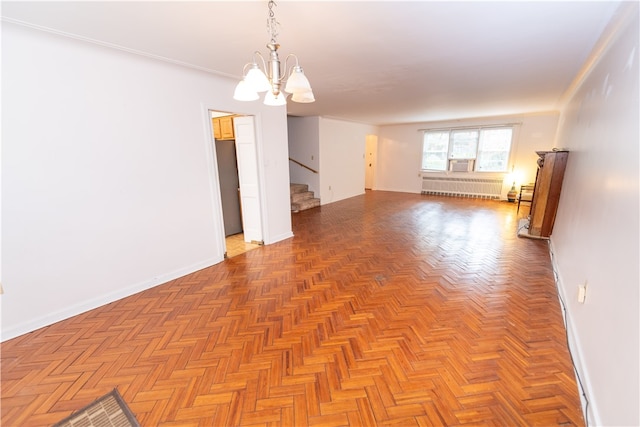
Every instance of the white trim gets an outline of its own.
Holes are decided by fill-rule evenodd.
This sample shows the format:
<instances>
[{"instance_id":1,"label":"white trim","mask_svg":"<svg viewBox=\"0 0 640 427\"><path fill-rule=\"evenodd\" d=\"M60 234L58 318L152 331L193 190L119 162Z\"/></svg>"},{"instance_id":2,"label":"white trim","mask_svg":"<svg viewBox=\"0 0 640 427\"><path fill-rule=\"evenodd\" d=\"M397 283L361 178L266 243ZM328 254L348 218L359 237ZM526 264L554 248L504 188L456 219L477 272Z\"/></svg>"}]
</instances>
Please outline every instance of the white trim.
<instances>
[{"instance_id":1,"label":"white trim","mask_svg":"<svg viewBox=\"0 0 640 427\"><path fill-rule=\"evenodd\" d=\"M628 24L631 19L638 15L638 1L622 1L607 24L598 40L587 58L571 83L560 97L556 104L557 109L561 111L565 109L570 101L579 89L596 67L605 54L607 50Z\"/></svg>"},{"instance_id":2,"label":"white trim","mask_svg":"<svg viewBox=\"0 0 640 427\"><path fill-rule=\"evenodd\" d=\"M453 127L422 128L417 130L420 132L425 132L445 131L468 130L478 129L479 130L489 128L514 127L519 126L523 124L523 122L513 122L509 123L501 123L485 125L472 125Z\"/></svg>"},{"instance_id":3,"label":"white trim","mask_svg":"<svg viewBox=\"0 0 640 427\"><path fill-rule=\"evenodd\" d=\"M269 223L268 218L269 212L267 200L268 194L266 187L264 151L264 144L262 132L258 132L257 129L262 129L261 116L258 114L252 114L253 118L253 127L256 153L258 181L259 195L259 200L261 212L261 217L262 239L263 243L267 245L274 242L270 235Z\"/></svg>"},{"instance_id":4,"label":"white trim","mask_svg":"<svg viewBox=\"0 0 640 427\"><path fill-rule=\"evenodd\" d=\"M8 17L2 17L0 20L6 22L61 36L92 44L114 49L148 58L165 62L216 75L236 80L240 80L242 76L225 73L204 67L158 55L152 54L112 43L106 42L75 34L66 32Z\"/></svg>"},{"instance_id":5,"label":"white trim","mask_svg":"<svg viewBox=\"0 0 640 427\"><path fill-rule=\"evenodd\" d=\"M561 308L567 331L567 343L573 360L578 390L580 396L583 416L587 416L586 425L603 425L595 402L591 396L595 396L588 373L583 362L582 346L580 344L578 337L577 332L570 316L570 312L566 309L565 304L568 301L564 286L561 286L563 282L555 256L555 251L553 243L553 236L549 237L549 249L552 266L555 276L556 285L559 295ZM588 400L588 406L583 396L583 391ZM580 390L581 378L584 390Z\"/></svg>"},{"instance_id":6,"label":"white trim","mask_svg":"<svg viewBox=\"0 0 640 427\"><path fill-rule=\"evenodd\" d=\"M295 236L294 235L293 232L287 232L289 233L285 233L275 236L274 236L273 240L270 240L269 243L265 242L265 246L267 244L271 244L279 242Z\"/></svg>"},{"instance_id":7,"label":"white trim","mask_svg":"<svg viewBox=\"0 0 640 427\"><path fill-rule=\"evenodd\" d=\"M204 119L204 140L206 156L206 162L209 175L209 192L211 200L212 212L213 214L211 219L216 230L216 235L221 236L219 240L212 243L216 246L218 255L224 259L224 254L226 251L226 245L222 204L216 153L215 147L215 141L213 134L211 111L218 111L206 106L205 103L201 103Z\"/></svg>"}]
</instances>

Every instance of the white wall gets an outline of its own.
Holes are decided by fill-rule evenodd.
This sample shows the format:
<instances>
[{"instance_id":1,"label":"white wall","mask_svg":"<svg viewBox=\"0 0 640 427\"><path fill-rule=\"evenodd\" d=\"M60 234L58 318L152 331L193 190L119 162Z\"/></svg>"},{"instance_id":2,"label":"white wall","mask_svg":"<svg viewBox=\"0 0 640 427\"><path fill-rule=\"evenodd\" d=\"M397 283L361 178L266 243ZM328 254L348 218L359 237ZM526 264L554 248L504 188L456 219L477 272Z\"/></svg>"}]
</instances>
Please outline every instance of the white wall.
<instances>
[{"instance_id":1,"label":"white wall","mask_svg":"<svg viewBox=\"0 0 640 427\"><path fill-rule=\"evenodd\" d=\"M319 176L320 164L319 117L313 116L311 117L288 117L287 121L288 127L288 137L289 157L298 161L319 172L315 173L292 162L289 162L289 170L291 183L307 184L310 190L319 198L320 191L320 174Z\"/></svg>"},{"instance_id":2,"label":"white wall","mask_svg":"<svg viewBox=\"0 0 640 427\"><path fill-rule=\"evenodd\" d=\"M263 107L261 103L241 103L231 100L235 82L191 69L5 22L2 26L2 144L2 284L6 293L2 296L2 340L10 338L221 261L224 238L210 134L209 109L256 115L259 162L258 168L265 197L263 203L265 244L292 236L289 206L286 113L284 108Z\"/></svg>"},{"instance_id":3,"label":"white wall","mask_svg":"<svg viewBox=\"0 0 640 427\"><path fill-rule=\"evenodd\" d=\"M562 294L567 304L570 334L580 373L588 389L590 424L611 426L640 425L639 408L639 336L640 332L639 221L639 82L638 52L639 30L637 1L629 4L628 21L621 24L617 36L570 101L561 118L558 143L570 150L559 207L551 241ZM587 296L584 304L577 303L577 286L587 282Z\"/></svg>"},{"instance_id":4,"label":"white wall","mask_svg":"<svg viewBox=\"0 0 640 427\"><path fill-rule=\"evenodd\" d=\"M327 204L365 193L364 192L365 170L364 159L367 135L376 133L378 129L374 126L320 117L319 124L320 156L320 196L322 204Z\"/></svg>"},{"instance_id":5,"label":"white wall","mask_svg":"<svg viewBox=\"0 0 640 427\"><path fill-rule=\"evenodd\" d=\"M519 123L514 129L514 137L510 167L520 176L519 183L526 183L535 181L537 151L551 149L554 144L559 114L555 112L533 114L459 120L384 126L380 127L378 145L378 168L376 172L377 189L382 190L415 193L420 193L422 184L421 172L422 146L423 129L430 129ZM505 196L512 183L506 180L503 192ZM480 172L477 176L487 176ZM477 174L467 174L472 176Z\"/></svg>"},{"instance_id":6,"label":"white wall","mask_svg":"<svg viewBox=\"0 0 640 427\"><path fill-rule=\"evenodd\" d=\"M367 136L377 134L377 127L368 125L314 116L315 117L288 117L288 123L290 156L318 171L317 175L291 163L290 172L292 182L308 184L311 191L320 198L323 205L359 195L364 193L365 169L364 159Z\"/></svg>"}]
</instances>

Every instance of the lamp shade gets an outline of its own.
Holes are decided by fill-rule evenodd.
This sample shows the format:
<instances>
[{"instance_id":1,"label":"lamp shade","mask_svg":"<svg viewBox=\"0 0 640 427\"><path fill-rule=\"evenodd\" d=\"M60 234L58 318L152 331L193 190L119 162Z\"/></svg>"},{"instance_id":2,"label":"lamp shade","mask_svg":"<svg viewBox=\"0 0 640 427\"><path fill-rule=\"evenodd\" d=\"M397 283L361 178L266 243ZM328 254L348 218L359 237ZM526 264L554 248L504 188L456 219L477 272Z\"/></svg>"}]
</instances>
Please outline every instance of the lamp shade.
<instances>
[{"instance_id":1,"label":"lamp shade","mask_svg":"<svg viewBox=\"0 0 640 427\"><path fill-rule=\"evenodd\" d=\"M311 92L311 87L309 82L300 66L294 66L285 86L285 91L291 93Z\"/></svg>"},{"instance_id":2,"label":"lamp shade","mask_svg":"<svg viewBox=\"0 0 640 427\"><path fill-rule=\"evenodd\" d=\"M271 85L267 77L257 64L253 63L251 68L244 79L251 89L256 92L264 92L270 89Z\"/></svg>"},{"instance_id":3,"label":"lamp shade","mask_svg":"<svg viewBox=\"0 0 640 427\"><path fill-rule=\"evenodd\" d=\"M286 105L286 98L283 92L281 92L276 96L272 93L274 92L269 91L265 96L264 103L265 105L272 106L279 106Z\"/></svg>"},{"instance_id":4,"label":"lamp shade","mask_svg":"<svg viewBox=\"0 0 640 427\"><path fill-rule=\"evenodd\" d=\"M253 101L259 99L259 94L255 91L251 90L243 78L237 85L234 92L233 99L240 101Z\"/></svg>"},{"instance_id":5,"label":"lamp shade","mask_svg":"<svg viewBox=\"0 0 640 427\"><path fill-rule=\"evenodd\" d=\"M312 91L310 90L306 92L302 92L294 93L291 98L292 101L300 103L311 103L315 101L315 99Z\"/></svg>"}]
</instances>

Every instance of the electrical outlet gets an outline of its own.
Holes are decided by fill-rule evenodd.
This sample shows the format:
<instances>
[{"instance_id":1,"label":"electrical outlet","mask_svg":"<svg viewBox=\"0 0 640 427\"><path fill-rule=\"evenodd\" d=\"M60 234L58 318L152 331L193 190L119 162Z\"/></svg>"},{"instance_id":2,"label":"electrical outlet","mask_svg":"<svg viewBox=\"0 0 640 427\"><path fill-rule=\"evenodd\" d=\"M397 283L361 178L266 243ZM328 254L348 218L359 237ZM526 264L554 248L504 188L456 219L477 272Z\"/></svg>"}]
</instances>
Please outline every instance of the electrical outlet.
<instances>
[{"instance_id":1,"label":"electrical outlet","mask_svg":"<svg viewBox=\"0 0 640 427\"><path fill-rule=\"evenodd\" d=\"M583 284L578 286L578 302L584 304L586 299L586 293L587 287L586 282Z\"/></svg>"}]
</instances>

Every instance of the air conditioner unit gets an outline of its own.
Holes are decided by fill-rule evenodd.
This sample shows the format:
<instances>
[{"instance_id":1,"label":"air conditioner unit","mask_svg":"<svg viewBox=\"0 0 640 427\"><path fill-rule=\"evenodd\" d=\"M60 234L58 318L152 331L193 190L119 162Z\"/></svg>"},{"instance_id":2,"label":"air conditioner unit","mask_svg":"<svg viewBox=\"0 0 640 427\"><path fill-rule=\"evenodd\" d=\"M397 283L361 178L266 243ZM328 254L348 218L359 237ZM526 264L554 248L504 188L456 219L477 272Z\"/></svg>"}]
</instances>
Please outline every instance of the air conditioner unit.
<instances>
[{"instance_id":1,"label":"air conditioner unit","mask_svg":"<svg viewBox=\"0 0 640 427\"><path fill-rule=\"evenodd\" d=\"M474 163L474 159L463 159L465 160L459 159L461 160L449 160L449 171L454 172L469 172L473 171Z\"/></svg>"}]
</instances>

